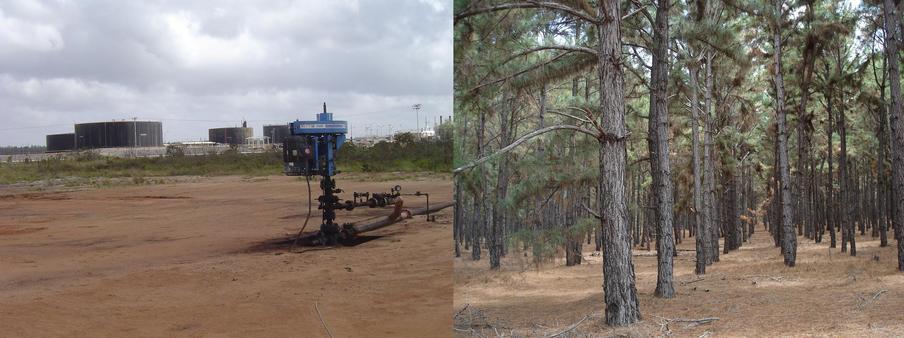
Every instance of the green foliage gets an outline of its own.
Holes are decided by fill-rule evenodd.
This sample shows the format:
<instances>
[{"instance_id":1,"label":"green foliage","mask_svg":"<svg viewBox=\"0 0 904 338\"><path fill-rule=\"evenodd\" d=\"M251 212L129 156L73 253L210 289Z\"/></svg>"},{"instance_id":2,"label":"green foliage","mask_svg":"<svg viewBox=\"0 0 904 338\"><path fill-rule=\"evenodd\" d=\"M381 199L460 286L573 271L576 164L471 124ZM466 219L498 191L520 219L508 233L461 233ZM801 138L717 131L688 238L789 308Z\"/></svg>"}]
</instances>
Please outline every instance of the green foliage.
<instances>
[{"instance_id":1,"label":"green foliage","mask_svg":"<svg viewBox=\"0 0 904 338\"><path fill-rule=\"evenodd\" d=\"M600 225L599 220L592 218L582 218L572 225L558 228L536 229L521 229L512 233L509 239L509 246L515 248L530 248L534 264L539 266L540 263L555 259L558 255L560 249L565 245L568 238L579 237L586 233L595 229Z\"/></svg>"},{"instance_id":2,"label":"green foliage","mask_svg":"<svg viewBox=\"0 0 904 338\"><path fill-rule=\"evenodd\" d=\"M280 175L283 169L282 154L276 151L251 154L241 154L236 147L219 154L210 154L199 156L186 156L176 148L167 148L167 156L152 158L123 158L102 156L93 151L78 152L68 157L53 157L45 160L22 163L11 163L0 166L0 184L5 184L74 177L93 178L132 177L134 185L148 183L147 177L173 176L204 176L237 175L249 176ZM339 151L337 165L341 171L354 171L377 172L393 171L408 172L423 171L446 172L451 170L451 136L446 132L446 136L427 141L412 141L404 144L383 142L367 148L349 143Z\"/></svg>"},{"instance_id":3,"label":"green foliage","mask_svg":"<svg viewBox=\"0 0 904 338\"><path fill-rule=\"evenodd\" d=\"M586 72L594 66L599 60L594 56L586 53L580 53L553 57L556 61L554 62L541 64L536 69L526 73L522 76L516 77L512 82L512 86L517 89L532 88L534 89L546 83L550 83L564 80Z\"/></svg>"},{"instance_id":4,"label":"green foliage","mask_svg":"<svg viewBox=\"0 0 904 338\"><path fill-rule=\"evenodd\" d=\"M451 123L445 123L437 128L437 137L428 139L419 139L411 133L401 133L394 136L395 142L381 141L368 148L351 142L346 143L337 154L338 161L337 165L341 171L382 172L387 171L415 171L448 172L452 171L452 142Z\"/></svg>"},{"instance_id":5,"label":"green foliage","mask_svg":"<svg viewBox=\"0 0 904 338\"><path fill-rule=\"evenodd\" d=\"M28 154L42 153L46 151L46 146L32 145L30 146L6 146L0 147L0 155Z\"/></svg>"}]
</instances>

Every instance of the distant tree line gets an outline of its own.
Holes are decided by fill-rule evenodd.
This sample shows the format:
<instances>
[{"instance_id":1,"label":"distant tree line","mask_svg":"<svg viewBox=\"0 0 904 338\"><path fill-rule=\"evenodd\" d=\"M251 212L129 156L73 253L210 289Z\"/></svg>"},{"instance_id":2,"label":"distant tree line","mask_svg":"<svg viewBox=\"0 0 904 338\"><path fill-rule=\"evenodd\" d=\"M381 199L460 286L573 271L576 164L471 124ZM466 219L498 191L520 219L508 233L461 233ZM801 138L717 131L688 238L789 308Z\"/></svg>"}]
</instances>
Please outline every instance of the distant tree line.
<instances>
[{"instance_id":1,"label":"distant tree line","mask_svg":"<svg viewBox=\"0 0 904 338\"><path fill-rule=\"evenodd\" d=\"M436 128L436 137L420 138L415 134L406 132L394 135L392 142L382 141L370 146L365 146L351 142L346 143L337 154L337 160L340 170L361 171L369 172L376 171L425 171L446 172L451 171L453 154L453 140L451 123L444 123Z\"/></svg>"},{"instance_id":2,"label":"distant tree line","mask_svg":"<svg viewBox=\"0 0 904 338\"><path fill-rule=\"evenodd\" d=\"M47 150L45 146L33 145L27 146L6 146L0 147L0 155L9 155L30 154L43 153Z\"/></svg>"}]
</instances>

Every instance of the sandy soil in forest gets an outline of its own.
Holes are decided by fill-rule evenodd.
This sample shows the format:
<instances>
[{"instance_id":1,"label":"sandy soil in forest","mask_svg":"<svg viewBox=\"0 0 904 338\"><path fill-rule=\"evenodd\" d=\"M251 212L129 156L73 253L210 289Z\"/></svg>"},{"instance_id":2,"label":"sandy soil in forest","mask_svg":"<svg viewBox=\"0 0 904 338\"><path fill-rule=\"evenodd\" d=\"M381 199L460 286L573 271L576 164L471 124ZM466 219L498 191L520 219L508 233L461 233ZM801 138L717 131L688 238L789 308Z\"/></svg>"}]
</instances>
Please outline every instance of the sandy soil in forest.
<instances>
[{"instance_id":1,"label":"sandy soil in forest","mask_svg":"<svg viewBox=\"0 0 904 338\"><path fill-rule=\"evenodd\" d=\"M761 229L738 251L721 255L721 261L709 267L705 276L695 276L694 271L693 237L680 244L675 269L677 297L669 300L653 298L656 279L656 251L635 250L634 261L643 322L630 327L612 328L604 325L601 258L591 251L583 252L588 261L577 267L566 267L563 260L548 264L538 270L526 265L527 258L518 252L505 257L503 271L488 272L488 260L472 261L468 253L455 260L455 320L457 336L486 335L544 336L564 331L585 317L590 316L566 336L666 336L697 337L702 335L723 337L746 336L848 336L904 336L904 273L896 272L896 253L893 240L888 247L880 248L878 239L858 235L858 257L851 257L829 248L827 241L818 245L800 236L797 267L785 268L778 248L774 247L768 234ZM696 319L717 316L719 321L695 326L677 322L664 325L666 319Z\"/></svg>"},{"instance_id":2,"label":"sandy soil in forest","mask_svg":"<svg viewBox=\"0 0 904 338\"><path fill-rule=\"evenodd\" d=\"M225 177L199 179L195 182L68 191L24 192L22 187L0 187L0 336L288 336L327 337L321 318L335 337L366 336L405 336L418 337L451 335L452 315L451 208L441 212L436 223L428 223L420 216L371 233L374 237L356 246L288 253L286 247L272 242L298 230L308 209L305 183L289 177L276 176L259 178ZM420 177L383 181L343 175L336 180L350 198L351 191L385 191L399 183L405 192L423 191L431 193L431 202L451 200L451 183L446 179ZM338 212L341 222L388 215L389 209L361 209ZM421 197L405 197L407 208L425 205ZM319 213L313 217L309 230L319 227Z\"/></svg>"}]
</instances>

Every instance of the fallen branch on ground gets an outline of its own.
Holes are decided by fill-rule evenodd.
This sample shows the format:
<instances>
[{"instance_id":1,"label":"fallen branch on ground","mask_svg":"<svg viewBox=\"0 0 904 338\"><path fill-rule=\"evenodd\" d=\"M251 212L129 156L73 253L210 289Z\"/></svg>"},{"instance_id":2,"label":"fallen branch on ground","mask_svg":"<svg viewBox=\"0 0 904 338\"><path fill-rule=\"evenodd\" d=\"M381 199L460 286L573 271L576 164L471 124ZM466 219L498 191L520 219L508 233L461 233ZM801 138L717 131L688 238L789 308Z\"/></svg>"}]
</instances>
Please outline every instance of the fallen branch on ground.
<instances>
[{"instance_id":1,"label":"fallen branch on ground","mask_svg":"<svg viewBox=\"0 0 904 338\"><path fill-rule=\"evenodd\" d=\"M708 317L697 319L673 318L667 318L659 316L652 315L660 319L660 331L670 335L671 331L668 326L672 323L686 323L685 328L689 328L713 322L721 319L717 317Z\"/></svg>"},{"instance_id":2,"label":"fallen branch on ground","mask_svg":"<svg viewBox=\"0 0 904 338\"><path fill-rule=\"evenodd\" d=\"M329 328L325 322L322 316L317 302L315 302L314 306L319 318L321 323L325 329L327 333L330 338L334 338Z\"/></svg>"},{"instance_id":3,"label":"fallen branch on ground","mask_svg":"<svg viewBox=\"0 0 904 338\"><path fill-rule=\"evenodd\" d=\"M857 310L861 310L863 309L868 305L876 301L880 296L888 291L884 289L882 289L875 293L872 297L868 299L862 294L858 295Z\"/></svg>"},{"instance_id":4,"label":"fallen branch on ground","mask_svg":"<svg viewBox=\"0 0 904 338\"><path fill-rule=\"evenodd\" d=\"M706 278L701 277L701 278L696 279L688 281L678 281L683 285L691 284L693 283L705 280Z\"/></svg>"},{"instance_id":5,"label":"fallen branch on ground","mask_svg":"<svg viewBox=\"0 0 904 338\"><path fill-rule=\"evenodd\" d=\"M788 280L785 278L787 277L779 276L759 275L751 275L749 276L744 277L747 278L762 278L767 279L779 282Z\"/></svg>"},{"instance_id":6,"label":"fallen branch on ground","mask_svg":"<svg viewBox=\"0 0 904 338\"><path fill-rule=\"evenodd\" d=\"M546 337L548 338L552 338L560 336L571 331L575 329L582 323L590 317L590 315L586 315L579 321L568 328L560 332Z\"/></svg>"},{"instance_id":7,"label":"fallen branch on ground","mask_svg":"<svg viewBox=\"0 0 904 338\"><path fill-rule=\"evenodd\" d=\"M685 327L691 327L709 323L719 320L721 318L715 317L706 317L708 318L694 319L683 319L681 318L671 319L672 322L688 323L689 324Z\"/></svg>"},{"instance_id":8,"label":"fallen branch on ground","mask_svg":"<svg viewBox=\"0 0 904 338\"><path fill-rule=\"evenodd\" d=\"M883 289L883 290L878 291L873 297L873 300L877 300L880 296L888 291Z\"/></svg>"},{"instance_id":9,"label":"fallen branch on ground","mask_svg":"<svg viewBox=\"0 0 904 338\"><path fill-rule=\"evenodd\" d=\"M467 308L468 310L469 304L466 304L462 309L457 312L456 313L453 317L453 318L457 317L463 313Z\"/></svg>"}]
</instances>

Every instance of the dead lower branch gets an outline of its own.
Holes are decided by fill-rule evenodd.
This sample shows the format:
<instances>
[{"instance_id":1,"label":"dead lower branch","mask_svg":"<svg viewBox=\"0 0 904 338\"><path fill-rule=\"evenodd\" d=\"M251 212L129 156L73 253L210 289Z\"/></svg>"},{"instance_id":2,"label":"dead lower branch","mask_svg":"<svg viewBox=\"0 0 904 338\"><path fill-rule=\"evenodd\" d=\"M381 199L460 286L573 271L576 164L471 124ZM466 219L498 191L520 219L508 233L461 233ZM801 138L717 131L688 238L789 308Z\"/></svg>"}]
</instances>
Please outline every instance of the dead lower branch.
<instances>
[{"instance_id":1,"label":"dead lower branch","mask_svg":"<svg viewBox=\"0 0 904 338\"><path fill-rule=\"evenodd\" d=\"M521 144L533 138L548 132L559 130L571 130L581 132L592 136L596 138L600 138L600 136L592 131L584 128L572 125L555 125L536 130L521 137L505 147L500 149L493 153L477 160L453 170L453 174L459 174L464 171L476 167L489 160L512 150Z\"/></svg>"},{"instance_id":2,"label":"dead lower branch","mask_svg":"<svg viewBox=\"0 0 904 338\"><path fill-rule=\"evenodd\" d=\"M583 204L581 206L590 214L597 219L602 219L602 218L599 213L596 212L590 208L585 204L581 203Z\"/></svg>"}]
</instances>

